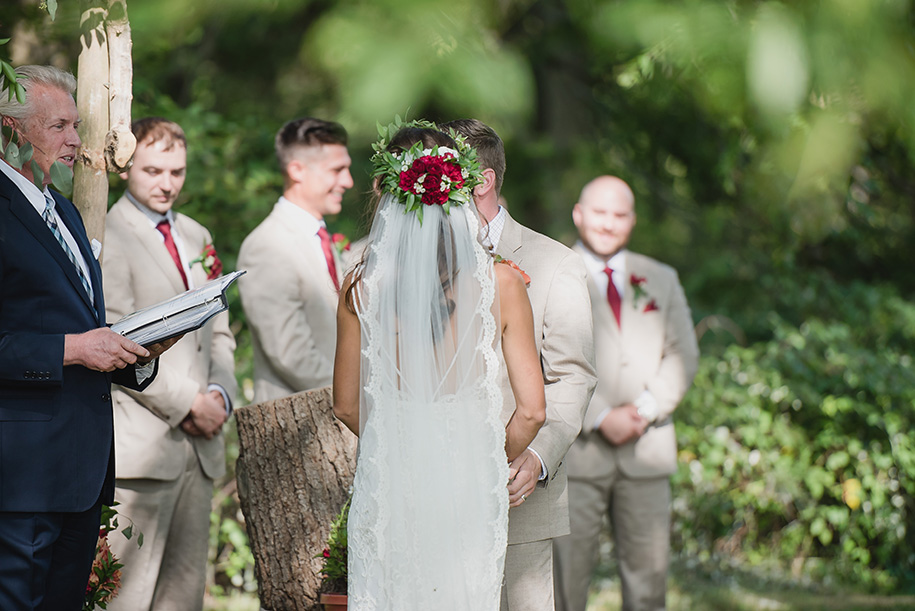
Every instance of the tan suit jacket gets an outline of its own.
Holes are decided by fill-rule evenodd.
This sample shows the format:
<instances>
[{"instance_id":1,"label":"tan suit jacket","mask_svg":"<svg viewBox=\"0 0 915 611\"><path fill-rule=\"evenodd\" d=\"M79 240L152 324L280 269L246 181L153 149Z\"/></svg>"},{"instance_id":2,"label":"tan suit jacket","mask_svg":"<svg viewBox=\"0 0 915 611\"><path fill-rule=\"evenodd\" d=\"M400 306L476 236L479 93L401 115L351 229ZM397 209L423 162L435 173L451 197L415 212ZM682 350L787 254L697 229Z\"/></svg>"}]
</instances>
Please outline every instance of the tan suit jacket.
<instances>
[{"instance_id":1,"label":"tan suit jacket","mask_svg":"<svg viewBox=\"0 0 915 611\"><path fill-rule=\"evenodd\" d=\"M599 381L585 416L581 437L569 454L569 471L576 478L604 477L617 468L628 478L646 478L670 475L676 470L676 440L671 415L687 390L697 370L699 353L690 312L675 269L645 256L626 252L626 287L621 308L621 326L617 325L606 297L589 276L588 284L594 321L596 364ZM636 442L616 447L610 445L594 427L597 418L604 410L635 401L645 389L658 401L659 417ZM632 275L645 277L644 294L636 303L630 279ZM652 299L658 309L646 312L645 308ZM579 242L574 248L584 254L584 248Z\"/></svg>"},{"instance_id":2,"label":"tan suit jacket","mask_svg":"<svg viewBox=\"0 0 915 611\"><path fill-rule=\"evenodd\" d=\"M528 294L533 309L536 344L541 357L545 385L547 420L529 447L540 455L548 471L548 479L520 506L509 510L509 544L516 544L548 539L569 533L567 477L562 459L580 431L582 419L595 385L593 341L590 306L586 285L586 271L580 257L566 246L521 225L508 216L495 252L519 265L531 278ZM515 406L508 378L503 366L503 421L507 422Z\"/></svg>"},{"instance_id":3,"label":"tan suit jacket","mask_svg":"<svg viewBox=\"0 0 915 611\"><path fill-rule=\"evenodd\" d=\"M116 387L113 391L116 458L116 477L121 479L148 478L162 480L176 480L186 467L186 455L183 444L191 441L205 475L215 479L225 473L224 441L222 433L209 440L203 437L187 435L180 426L198 393L207 391L208 383L221 384L233 401L237 386L234 374L234 338L229 328L228 314L223 312L199 330L188 334L160 357L159 373L155 381L142 393ZM185 290L181 277L158 232L143 213L123 196L107 214L103 262L104 287L108 320L114 321L131 312L175 296ZM212 239L205 228L185 215L175 214L175 224L189 258L193 259ZM206 273L198 262L190 270L194 284L199 287L206 282Z\"/></svg>"},{"instance_id":4,"label":"tan suit jacket","mask_svg":"<svg viewBox=\"0 0 915 611\"><path fill-rule=\"evenodd\" d=\"M248 270L239 280L240 296L252 337L254 352L254 402L261 402L332 384L336 334L337 292L328 273L325 258L309 242L310 236L304 236L294 229L300 225L278 204L270 214L242 243L237 264L239 270ZM338 280L342 278L343 264L334 251Z\"/></svg>"}]
</instances>

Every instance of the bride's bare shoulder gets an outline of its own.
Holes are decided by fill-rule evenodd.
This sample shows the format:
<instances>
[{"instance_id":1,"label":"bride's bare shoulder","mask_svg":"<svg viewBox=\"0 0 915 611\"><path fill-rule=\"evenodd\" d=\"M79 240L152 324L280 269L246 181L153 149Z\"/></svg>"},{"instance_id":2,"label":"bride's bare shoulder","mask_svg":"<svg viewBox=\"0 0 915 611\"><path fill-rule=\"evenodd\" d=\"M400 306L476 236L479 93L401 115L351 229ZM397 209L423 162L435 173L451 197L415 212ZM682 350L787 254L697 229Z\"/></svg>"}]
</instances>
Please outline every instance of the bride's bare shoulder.
<instances>
[{"instance_id":1,"label":"bride's bare shoulder","mask_svg":"<svg viewBox=\"0 0 915 611\"><path fill-rule=\"evenodd\" d=\"M499 292L499 299L503 306L524 303L528 301L526 282L520 270L510 265L501 262L494 265L494 272Z\"/></svg>"}]
</instances>

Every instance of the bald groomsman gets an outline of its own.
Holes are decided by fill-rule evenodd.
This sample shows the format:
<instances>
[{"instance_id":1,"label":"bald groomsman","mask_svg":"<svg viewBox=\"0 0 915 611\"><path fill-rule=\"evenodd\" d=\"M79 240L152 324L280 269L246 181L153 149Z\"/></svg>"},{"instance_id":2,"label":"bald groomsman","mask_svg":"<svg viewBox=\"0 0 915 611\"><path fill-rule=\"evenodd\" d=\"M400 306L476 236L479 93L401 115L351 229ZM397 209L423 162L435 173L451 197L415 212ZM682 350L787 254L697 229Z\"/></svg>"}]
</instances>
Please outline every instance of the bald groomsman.
<instances>
[{"instance_id":1,"label":"bald groomsman","mask_svg":"<svg viewBox=\"0 0 915 611\"><path fill-rule=\"evenodd\" d=\"M624 611L664 610L669 549L670 511L670 476L676 469L676 441L671 416L694 378L698 363L698 350L690 312L675 270L650 258L625 249L636 222L633 193L622 179L602 175L585 186L572 214L581 239L574 248L585 260L593 316L598 384L587 410L581 433L567 454L571 534L555 541L559 609L566 611L585 611L591 577L598 558L598 541L604 515L609 515L620 568Z\"/></svg>"}]
</instances>

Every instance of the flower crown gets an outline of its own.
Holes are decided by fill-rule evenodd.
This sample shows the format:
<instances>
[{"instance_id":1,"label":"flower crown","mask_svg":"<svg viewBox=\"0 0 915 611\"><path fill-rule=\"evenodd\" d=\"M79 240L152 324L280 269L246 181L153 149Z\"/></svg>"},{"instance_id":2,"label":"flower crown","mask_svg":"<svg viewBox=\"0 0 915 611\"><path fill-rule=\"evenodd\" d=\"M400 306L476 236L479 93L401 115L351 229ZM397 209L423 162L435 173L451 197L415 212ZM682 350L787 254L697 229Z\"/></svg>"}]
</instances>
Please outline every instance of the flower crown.
<instances>
[{"instance_id":1,"label":"flower crown","mask_svg":"<svg viewBox=\"0 0 915 611\"><path fill-rule=\"evenodd\" d=\"M472 202L472 189L484 181L476 156L476 151L466 143L466 138L451 128L448 135L457 143L457 150L439 145L425 150L421 142L417 142L404 152L391 152L386 149L395 135L403 128L422 128L442 131L436 124L423 120L416 120L404 123L397 115L394 122L385 127L378 124L379 140L372 145L375 152L371 159L374 167L372 177L378 178L380 191L393 194L408 212L415 211L421 224L423 215L423 205L441 205L447 215L450 211L450 206Z\"/></svg>"}]
</instances>

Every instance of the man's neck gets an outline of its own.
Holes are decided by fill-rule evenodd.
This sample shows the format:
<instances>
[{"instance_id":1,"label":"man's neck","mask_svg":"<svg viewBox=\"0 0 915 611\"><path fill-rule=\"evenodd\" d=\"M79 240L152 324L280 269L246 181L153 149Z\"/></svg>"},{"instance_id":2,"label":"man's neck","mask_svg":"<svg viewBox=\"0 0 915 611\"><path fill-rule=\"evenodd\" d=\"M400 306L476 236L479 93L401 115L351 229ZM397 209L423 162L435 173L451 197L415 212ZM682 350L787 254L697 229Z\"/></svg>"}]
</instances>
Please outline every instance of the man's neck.
<instances>
[{"instance_id":1,"label":"man's neck","mask_svg":"<svg viewBox=\"0 0 915 611\"><path fill-rule=\"evenodd\" d=\"M487 224L491 222L498 215L500 208L497 197L491 197L488 195L482 198L475 198L474 201L480 214L485 220Z\"/></svg>"},{"instance_id":2,"label":"man's neck","mask_svg":"<svg viewBox=\"0 0 915 611\"><path fill-rule=\"evenodd\" d=\"M315 211L308 201L303 198L295 188L288 188L283 192L283 197L288 201L313 217L319 221L323 221L323 215Z\"/></svg>"}]
</instances>

